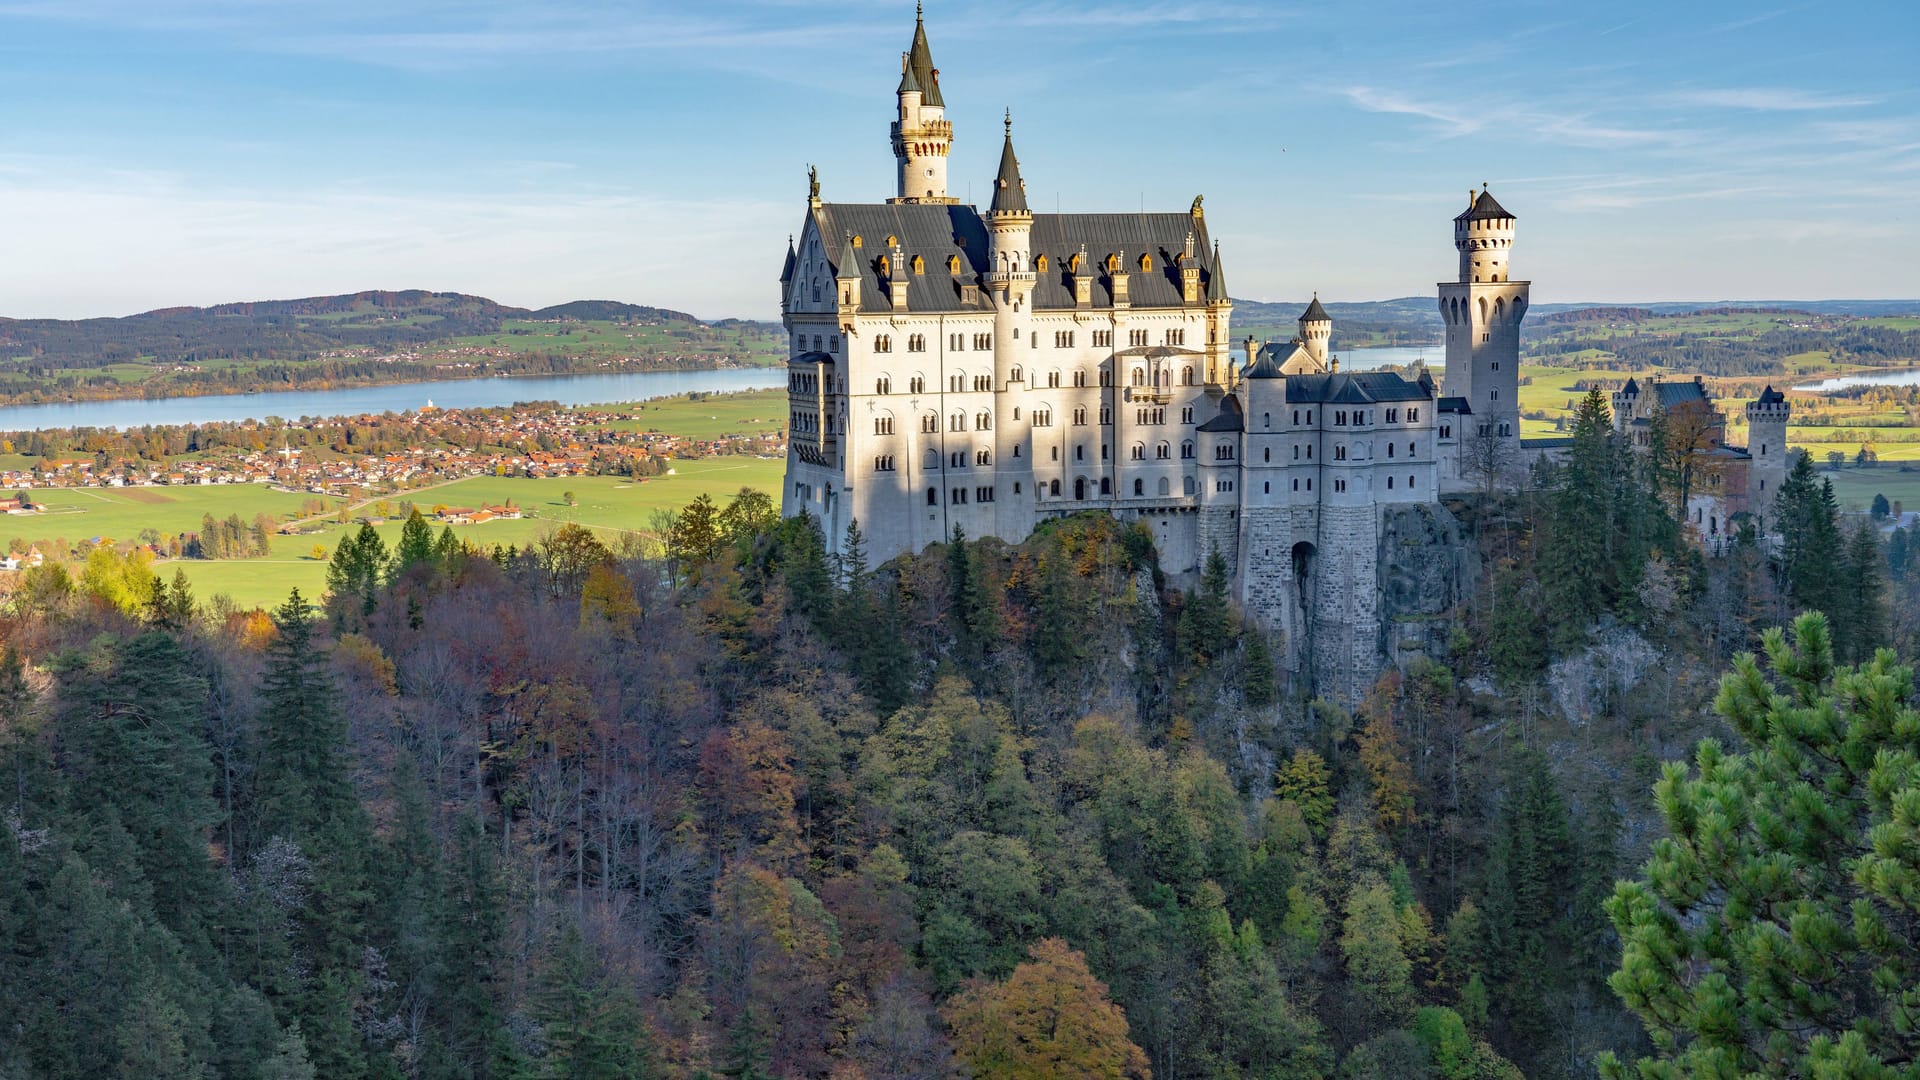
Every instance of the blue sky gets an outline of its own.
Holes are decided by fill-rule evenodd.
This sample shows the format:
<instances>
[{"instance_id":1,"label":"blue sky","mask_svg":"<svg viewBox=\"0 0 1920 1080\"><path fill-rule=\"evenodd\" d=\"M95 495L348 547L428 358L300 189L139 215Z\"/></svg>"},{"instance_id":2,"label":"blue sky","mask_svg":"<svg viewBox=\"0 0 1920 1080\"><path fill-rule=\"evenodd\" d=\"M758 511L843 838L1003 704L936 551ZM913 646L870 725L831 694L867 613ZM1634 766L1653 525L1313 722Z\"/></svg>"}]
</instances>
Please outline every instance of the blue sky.
<instances>
[{"instance_id":1,"label":"blue sky","mask_svg":"<svg viewBox=\"0 0 1920 1080\"><path fill-rule=\"evenodd\" d=\"M828 199L869 202L891 194L887 128L911 4L629 0L0 0L0 314L70 316L380 288L458 289L521 305L610 297L710 315L774 316L780 258L803 213L806 165L818 164ZM1453 269L1448 221L1482 180L1520 218L1514 273L1534 279L1536 301L1920 296L1920 3L1523 2L1250 4L1207 0L1114 0L1099 4L932 3L927 24L956 136L954 193L984 197L997 159L1001 111L1007 107L1036 209L1181 209L1202 192L1238 297L1364 299L1426 294Z\"/></svg>"}]
</instances>

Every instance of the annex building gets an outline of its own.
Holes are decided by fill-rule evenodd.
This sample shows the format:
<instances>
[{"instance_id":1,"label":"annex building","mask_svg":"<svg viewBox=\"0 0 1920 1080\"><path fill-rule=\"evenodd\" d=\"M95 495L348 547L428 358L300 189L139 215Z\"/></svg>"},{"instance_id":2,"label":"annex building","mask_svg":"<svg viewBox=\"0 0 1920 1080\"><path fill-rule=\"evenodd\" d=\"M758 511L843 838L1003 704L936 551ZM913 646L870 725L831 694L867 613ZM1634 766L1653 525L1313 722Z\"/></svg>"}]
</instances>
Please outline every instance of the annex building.
<instances>
[{"instance_id":1,"label":"annex building","mask_svg":"<svg viewBox=\"0 0 1920 1080\"><path fill-rule=\"evenodd\" d=\"M1518 346L1530 285L1509 277L1515 218L1483 189L1452 222L1459 274L1437 288L1446 328L1446 389L1390 371L1343 372L1329 349L1333 324L1317 299L1301 314L1295 339L1233 348L1225 265L1200 200L1172 213L1037 213L1030 207L1008 120L987 208L965 205L949 194L948 161L955 140L923 21L917 21L895 94L893 195L881 202L829 202L813 175L803 220L781 274L783 324L789 337L790 444L782 513L814 515L835 549L856 519L877 562L954 535L1022 540L1045 518L1096 510L1148 525L1168 572L1196 571L1215 548L1229 561L1242 604L1281 635L1289 667L1357 692L1400 646L1381 606L1388 545L1406 548L1407 515L1431 520L1442 492L1471 488L1519 467Z\"/></svg>"}]
</instances>

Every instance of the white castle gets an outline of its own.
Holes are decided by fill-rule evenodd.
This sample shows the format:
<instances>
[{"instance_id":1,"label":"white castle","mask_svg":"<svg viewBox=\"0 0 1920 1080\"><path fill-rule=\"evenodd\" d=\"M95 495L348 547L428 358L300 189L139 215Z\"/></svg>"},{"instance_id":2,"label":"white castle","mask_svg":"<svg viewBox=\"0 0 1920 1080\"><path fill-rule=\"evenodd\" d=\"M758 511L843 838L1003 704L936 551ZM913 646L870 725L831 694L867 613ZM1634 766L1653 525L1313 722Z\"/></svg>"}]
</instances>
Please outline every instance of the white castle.
<instances>
[{"instance_id":1,"label":"white castle","mask_svg":"<svg viewBox=\"0 0 1920 1080\"><path fill-rule=\"evenodd\" d=\"M876 562L963 534L1019 542L1046 519L1094 509L1148 525L1169 573L1195 572L1216 548L1231 566L1241 602L1282 636L1289 667L1331 673L1346 692L1362 686L1398 644L1385 639L1381 615L1383 541L1394 513L1436 506L1441 493L1485 482L1519 463L1518 344L1530 287L1508 276L1515 220L1483 189L1453 221L1459 279L1438 286L1446 330L1446 392L1393 372L1342 372L1329 350L1333 324L1316 297L1290 343L1246 344L1246 362L1237 364L1228 330L1232 309L1219 250L1198 197L1184 213L1043 214L1031 210L1008 126L986 213L949 196L946 165L954 137L922 22L918 20L897 91L895 196L882 203L827 203L814 176L805 218L781 275L783 324L789 336L790 445L782 513L814 515L833 549L856 520Z\"/></svg>"}]
</instances>

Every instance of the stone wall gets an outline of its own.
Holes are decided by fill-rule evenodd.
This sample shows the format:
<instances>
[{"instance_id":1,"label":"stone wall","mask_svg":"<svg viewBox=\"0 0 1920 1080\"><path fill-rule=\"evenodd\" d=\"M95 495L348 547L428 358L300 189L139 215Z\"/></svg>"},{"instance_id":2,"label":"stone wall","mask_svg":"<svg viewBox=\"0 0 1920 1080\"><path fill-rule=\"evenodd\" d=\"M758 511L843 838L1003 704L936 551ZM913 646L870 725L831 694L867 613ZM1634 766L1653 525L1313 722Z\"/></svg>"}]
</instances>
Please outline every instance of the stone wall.
<instances>
[{"instance_id":1,"label":"stone wall","mask_svg":"<svg viewBox=\"0 0 1920 1080\"><path fill-rule=\"evenodd\" d=\"M1459 521L1441 504L1390 508L1383 512L1380 525L1378 571L1380 599L1380 651L1384 662L1403 668L1419 655L1442 659L1459 610L1477 576L1473 553Z\"/></svg>"},{"instance_id":2,"label":"stone wall","mask_svg":"<svg viewBox=\"0 0 1920 1080\"><path fill-rule=\"evenodd\" d=\"M1308 613L1314 692L1350 702L1359 700L1381 669L1380 631L1381 603L1378 568L1379 523L1383 512L1370 505L1346 507L1324 506L1319 510L1321 538L1313 569L1312 608Z\"/></svg>"}]
</instances>

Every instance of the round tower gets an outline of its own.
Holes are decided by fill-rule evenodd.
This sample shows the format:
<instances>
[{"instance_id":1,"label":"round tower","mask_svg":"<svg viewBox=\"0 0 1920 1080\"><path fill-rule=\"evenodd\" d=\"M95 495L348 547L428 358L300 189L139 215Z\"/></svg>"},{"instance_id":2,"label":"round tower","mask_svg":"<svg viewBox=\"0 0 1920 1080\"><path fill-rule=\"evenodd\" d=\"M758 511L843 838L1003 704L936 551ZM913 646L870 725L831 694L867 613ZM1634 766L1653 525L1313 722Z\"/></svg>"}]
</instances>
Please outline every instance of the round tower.
<instances>
[{"instance_id":1,"label":"round tower","mask_svg":"<svg viewBox=\"0 0 1920 1080\"><path fill-rule=\"evenodd\" d=\"M1037 280L1031 247L1031 229L1033 222L1012 141L1010 112L1006 122L1006 135L990 208L985 216L989 230L987 288L994 310L995 481L1020 489L997 501L995 510L996 532L1002 536L1023 536L1032 529L1032 457L1022 455L1030 446L1031 410L1021 408L1029 384L1023 366L1031 348L1032 324L1030 302Z\"/></svg>"},{"instance_id":2,"label":"round tower","mask_svg":"<svg viewBox=\"0 0 1920 1080\"><path fill-rule=\"evenodd\" d=\"M957 201L948 196L947 165L952 143L952 124L944 119L944 103L926 37L923 18L917 8L916 27L910 50L903 57L903 73L897 92L897 116L891 127L891 141L897 164L898 181L897 194L890 202L951 204Z\"/></svg>"},{"instance_id":3,"label":"round tower","mask_svg":"<svg viewBox=\"0 0 1920 1080\"><path fill-rule=\"evenodd\" d=\"M1748 508L1763 535L1770 530L1778 491L1785 481L1791 460L1787 445L1786 427L1790 419L1790 406L1783 395L1768 385L1760 396L1745 406L1748 429L1749 475Z\"/></svg>"},{"instance_id":4,"label":"round tower","mask_svg":"<svg viewBox=\"0 0 1920 1080\"><path fill-rule=\"evenodd\" d=\"M1310 355L1323 367L1327 365L1331 331L1331 319L1317 297L1316 292L1310 305L1298 319L1300 340Z\"/></svg>"},{"instance_id":5,"label":"round tower","mask_svg":"<svg viewBox=\"0 0 1920 1080\"><path fill-rule=\"evenodd\" d=\"M1479 194L1469 189L1467 211L1454 219L1454 242L1459 255L1459 281L1463 283L1497 283L1509 280L1508 260L1515 234L1515 219L1483 189Z\"/></svg>"}]
</instances>

